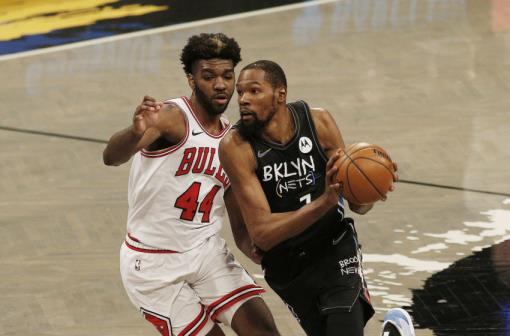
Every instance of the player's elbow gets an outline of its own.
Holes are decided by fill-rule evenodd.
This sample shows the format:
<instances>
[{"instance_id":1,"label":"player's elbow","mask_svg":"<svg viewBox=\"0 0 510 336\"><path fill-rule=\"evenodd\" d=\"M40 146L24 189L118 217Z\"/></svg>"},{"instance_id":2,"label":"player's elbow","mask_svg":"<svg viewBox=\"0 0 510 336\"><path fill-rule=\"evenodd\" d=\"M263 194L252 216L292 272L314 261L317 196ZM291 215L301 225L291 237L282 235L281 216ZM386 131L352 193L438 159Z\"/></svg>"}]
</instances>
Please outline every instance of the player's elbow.
<instances>
[{"instance_id":1,"label":"player's elbow","mask_svg":"<svg viewBox=\"0 0 510 336\"><path fill-rule=\"evenodd\" d=\"M268 251L279 243L275 240L273 235L271 231L263 229L257 229L252 232L252 239L254 244L259 248L264 251Z\"/></svg>"},{"instance_id":2,"label":"player's elbow","mask_svg":"<svg viewBox=\"0 0 510 336\"><path fill-rule=\"evenodd\" d=\"M106 150L103 153L103 163L108 166L118 166L121 164L115 160L108 154Z\"/></svg>"}]
</instances>

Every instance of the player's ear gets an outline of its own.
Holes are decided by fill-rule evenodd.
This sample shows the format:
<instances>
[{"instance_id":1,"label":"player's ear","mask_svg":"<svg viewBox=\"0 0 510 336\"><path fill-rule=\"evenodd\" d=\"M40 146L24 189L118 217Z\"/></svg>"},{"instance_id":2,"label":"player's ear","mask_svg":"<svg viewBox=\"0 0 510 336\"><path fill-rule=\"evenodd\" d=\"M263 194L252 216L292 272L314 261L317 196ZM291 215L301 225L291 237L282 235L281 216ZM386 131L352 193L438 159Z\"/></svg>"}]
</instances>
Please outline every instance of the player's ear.
<instances>
[{"instance_id":1,"label":"player's ear","mask_svg":"<svg viewBox=\"0 0 510 336\"><path fill-rule=\"evenodd\" d=\"M281 103L285 103L286 101L287 89L284 87L280 87L277 92L278 96L278 102Z\"/></svg>"},{"instance_id":2,"label":"player's ear","mask_svg":"<svg viewBox=\"0 0 510 336\"><path fill-rule=\"evenodd\" d=\"M190 87L194 92L196 85L193 75L190 73L187 74L188 83Z\"/></svg>"}]
</instances>

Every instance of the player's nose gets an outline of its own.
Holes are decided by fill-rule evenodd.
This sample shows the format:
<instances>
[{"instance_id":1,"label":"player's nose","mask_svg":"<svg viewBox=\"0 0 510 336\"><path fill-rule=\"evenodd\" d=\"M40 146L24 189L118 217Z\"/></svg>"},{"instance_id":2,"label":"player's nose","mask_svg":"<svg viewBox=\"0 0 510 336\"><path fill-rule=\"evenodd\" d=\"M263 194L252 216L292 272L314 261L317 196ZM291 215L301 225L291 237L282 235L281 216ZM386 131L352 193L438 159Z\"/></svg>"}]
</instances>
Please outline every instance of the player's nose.
<instances>
[{"instance_id":1,"label":"player's nose","mask_svg":"<svg viewBox=\"0 0 510 336\"><path fill-rule=\"evenodd\" d=\"M221 78L217 78L214 83L214 89L220 91L222 91L226 89L226 82L220 77Z\"/></svg>"},{"instance_id":2,"label":"player's nose","mask_svg":"<svg viewBox=\"0 0 510 336\"><path fill-rule=\"evenodd\" d=\"M238 93L238 103L241 105L246 105L247 103L246 95L243 93Z\"/></svg>"}]
</instances>

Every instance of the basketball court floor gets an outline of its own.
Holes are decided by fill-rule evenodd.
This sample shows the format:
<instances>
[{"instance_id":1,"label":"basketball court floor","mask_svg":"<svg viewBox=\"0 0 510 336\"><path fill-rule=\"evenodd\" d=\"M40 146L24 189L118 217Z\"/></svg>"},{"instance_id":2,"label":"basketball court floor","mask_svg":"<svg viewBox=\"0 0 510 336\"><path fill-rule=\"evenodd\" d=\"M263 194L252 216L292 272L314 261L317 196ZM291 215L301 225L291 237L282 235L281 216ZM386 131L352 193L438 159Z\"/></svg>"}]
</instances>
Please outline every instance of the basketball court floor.
<instances>
[{"instance_id":1,"label":"basketball court floor","mask_svg":"<svg viewBox=\"0 0 510 336\"><path fill-rule=\"evenodd\" d=\"M128 166L107 167L102 164L102 152L110 135L129 124L135 107L146 93L161 99L190 94L178 58L181 49L190 35L202 32L223 32L236 38L242 47L243 61L240 66L261 58L279 62L288 73L289 100L303 99L313 106L325 107L333 114L346 142L371 142L384 147L398 164L401 180L386 202L379 202L367 216L354 216L364 253L364 266L376 314L366 327L366 336L378 335L383 314L392 307L404 307L414 317L417 335L510 335L510 0L340 0L336 1L312 1L198 21L46 49L0 56L0 238L0 335L117 335L132 336L157 334L130 303L120 282L118 253L125 234ZM269 292L265 295L282 335L304 335L292 315L265 283L258 266L248 261L235 248L228 226L222 232L243 264ZM235 96L226 114L232 121L238 120Z\"/></svg>"}]
</instances>

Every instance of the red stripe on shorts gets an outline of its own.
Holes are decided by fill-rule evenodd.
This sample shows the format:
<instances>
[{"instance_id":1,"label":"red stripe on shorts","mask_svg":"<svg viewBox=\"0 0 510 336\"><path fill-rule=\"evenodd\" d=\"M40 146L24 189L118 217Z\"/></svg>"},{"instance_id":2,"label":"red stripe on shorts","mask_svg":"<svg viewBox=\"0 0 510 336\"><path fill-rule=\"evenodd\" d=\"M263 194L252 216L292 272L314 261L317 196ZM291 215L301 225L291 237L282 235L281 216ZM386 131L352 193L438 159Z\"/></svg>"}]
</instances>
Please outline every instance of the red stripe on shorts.
<instances>
[{"instance_id":1,"label":"red stripe on shorts","mask_svg":"<svg viewBox=\"0 0 510 336\"><path fill-rule=\"evenodd\" d=\"M201 310L197 317L182 331L177 335L180 336L193 336L198 334L200 330L204 327L207 322L208 316L203 306L201 306Z\"/></svg>"},{"instance_id":2,"label":"red stripe on shorts","mask_svg":"<svg viewBox=\"0 0 510 336\"><path fill-rule=\"evenodd\" d=\"M261 294L266 291L261 287L253 284L250 284L239 288L229 293L221 298L210 304L207 310L213 321L216 321L217 316L224 311L236 303L241 301L247 298Z\"/></svg>"}]
</instances>

